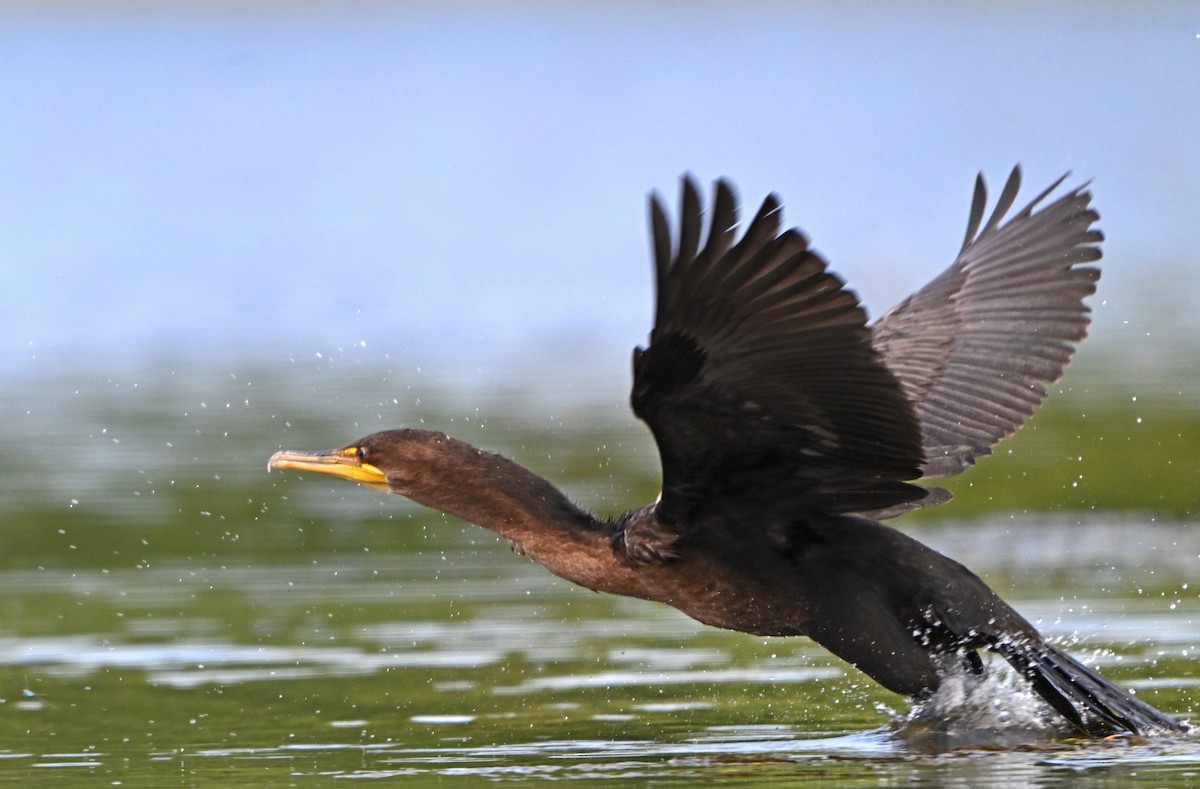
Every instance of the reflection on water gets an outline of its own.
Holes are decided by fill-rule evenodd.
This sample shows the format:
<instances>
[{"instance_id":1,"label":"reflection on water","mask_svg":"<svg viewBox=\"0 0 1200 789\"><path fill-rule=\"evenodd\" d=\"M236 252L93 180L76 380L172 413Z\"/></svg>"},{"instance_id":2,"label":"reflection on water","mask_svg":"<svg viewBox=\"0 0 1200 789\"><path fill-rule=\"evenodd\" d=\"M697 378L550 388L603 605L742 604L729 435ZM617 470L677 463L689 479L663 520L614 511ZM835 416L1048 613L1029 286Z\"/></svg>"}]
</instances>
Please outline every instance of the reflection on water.
<instances>
[{"instance_id":1,"label":"reflection on water","mask_svg":"<svg viewBox=\"0 0 1200 789\"><path fill-rule=\"evenodd\" d=\"M381 425L432 424L523 460L591 507L618 507L654 497L654 447L615 396L593 392L550 412L515 390L444 398L424 391L401 403L381 404L376 394L388 372L320 367L267 373L152 375L132 381L50 379L0 391L5 446L22 448L0 460L0 781L24 785L42 776L144 784L266 783L311 777L406 778L418 784L457 780L667 779L839 786L924 782L947 786L1042 786L1072 775L1096 773L1117 784L1185 786L1200 769L1200 750L1191 738L1069 742L1040 723L1039 705L999 668L984 686L963 687L935 717L909 717L907 705L805 639L765 639L706 628L666 607L586 592L552 577L483 531L343 482L265 473L265 459L277 446L331 446ZM1047 633L1165 711L1189 718L1197 686L1199 530L1189 525L1099 514L1087 516L1002 516L966 524L920 525L920 537L978 571Z\"/></svg>"},{"instance_id":2,"label":"reflection on water","mask_svg":"<svg viewBox=\"0 0 1200 789\"><path fill-rule=\"evenodd\" d=\"M156 765L186 766L191 775L248 764L275 765L291 776L541 778L717 777L727 780L889 781L921 776L951 785L1039 785L1057 770L1147 769L1169 784L1200 768L1200 748L1189 738L1089 743L1066 741L1046 727L1036 700L1001 671L958 703L961 709L993 710L987 728L935 727L903 719L905 705L803 639L762 639L705 628L664 607L581 592L491 545L478 550L333 559L267 568L217 568L194 574L182 566L101 572L8 570L0 574L0 593L12 624L0 639L1 707L11 749L0 753L0 771L54 768L162 777ZM1047 613L1046 629L1057 638L1082 638L1076 649L1113 676L1171 712L1187 716L1194 686L1195 596L1177 599L1172 616L1144 598L1063 600L1060 588L1042 583L1024 587L1015 601L1022 610ZM997 533L1048 528L1004 521L961 528L956 536L986 545ZM95 608L87 624L56 628L82 606ZM1177 541L1189 531L1163 528L1161 538ZM77 725L79 718L104 721L102 728ZM1107 627L1104 610L1119 618L1119 628ZM1004 574L1004 556L987 569Z\"/></svg>"}]
</instances>

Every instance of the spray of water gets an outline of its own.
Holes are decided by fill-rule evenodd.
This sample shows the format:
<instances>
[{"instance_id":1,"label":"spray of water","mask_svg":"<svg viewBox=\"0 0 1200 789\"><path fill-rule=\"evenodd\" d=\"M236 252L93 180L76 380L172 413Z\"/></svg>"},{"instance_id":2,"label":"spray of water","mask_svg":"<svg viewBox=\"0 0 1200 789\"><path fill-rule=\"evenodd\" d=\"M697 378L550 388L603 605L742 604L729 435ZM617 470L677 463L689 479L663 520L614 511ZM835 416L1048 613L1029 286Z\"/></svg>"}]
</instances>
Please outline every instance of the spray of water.
<instances>
[{"instance_id":1,"label":"spray of water","mask_svg":"<svg viewBox=\"0 0 1200 789\"><path fill-rule=\"evenodd\" d=\"M942 751L964 748L1009 748L1019 745L1058 740L1071 733L1056 714L1031 689L1028 681L1019 675L1003 659L986 660L983 675L976 675L958 659L947 665L941 685L932 695L914 702L906 713L895 715L891 723L892 734L919 748L931 748Z\"/></svg>"}]
</instances>

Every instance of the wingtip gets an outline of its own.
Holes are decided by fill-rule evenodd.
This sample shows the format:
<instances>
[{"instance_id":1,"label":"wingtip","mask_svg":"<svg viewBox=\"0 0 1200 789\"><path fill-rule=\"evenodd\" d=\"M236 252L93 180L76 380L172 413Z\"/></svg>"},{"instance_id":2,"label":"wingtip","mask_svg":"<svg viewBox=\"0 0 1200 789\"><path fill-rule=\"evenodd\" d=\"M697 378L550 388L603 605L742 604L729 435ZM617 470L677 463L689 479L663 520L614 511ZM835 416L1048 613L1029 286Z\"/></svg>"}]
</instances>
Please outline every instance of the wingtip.
<instances>
[{"instance_id":1,"label":"wingtip","mask_svg":"<svg viewBox=\"0 0 1200 789\"><path fill-rule=\"evenodd\" d=\"M714 204L718 201L727 200L736 205L738 201L738 191L736 187L729 178L722 176L717 179L714 183Z\"/></svg>"},{"instance_id":2,"label":"wingtip","mask_svg":"<svg viewBox=\"0 0 1200 789\"><path fill-rule=\"evenodd\" d=\"M962 245L960 249L960 255L971 245L977 236L987 202L987 189L986 180L982 171L977 173L975 182L967 227Z\"/></svg>"},{"instance_id":3,"label":"wingtip","mask_svg":"<svg viewBox=\"0 0 1200 789\"><path fill-rule=\"evenodd\" d=\"M652 190L649 195L649 203L648 207L652 256L655 269L655 278L660 310L662 308L661 300L664 296L665 282L670 265L673 252L673 244L665 202L657 191Z\"/></svg>"},{"instance_id":4,"label":"wingtip","mask_svg":"<svg viewBox=\"0 0 1200 789\"><path fill-rule=\"evenodd\" d=\"M681 201L687 199L698 199L702 193L702 188L698 179L691 171L685 171L680 177L680 185Z\"/></svg>"},{"instance_id":5,"label":"wingtip","mask_svg":"<svg viewBox=\"0 0 1200 789\"><path fill-rule=\"evenodd\" d=\"M778 228L782 226L782 212L783 206L781 198L774 192L770 192L763 201L754 219L755 223L770 219L775 220L776 230L777 234Z\"/></svg>"},{"instance_id":6,"label":"wingtip","mask_svg":"<svg viewBox=\"0 0 1200 789\"><path fill-rule=\"evenodd\" d=\"M646 194L647 204L648 210L654 212L665 213L665 200L661 193L656 189L652 188Z\"/></svg>"}]
</instances>

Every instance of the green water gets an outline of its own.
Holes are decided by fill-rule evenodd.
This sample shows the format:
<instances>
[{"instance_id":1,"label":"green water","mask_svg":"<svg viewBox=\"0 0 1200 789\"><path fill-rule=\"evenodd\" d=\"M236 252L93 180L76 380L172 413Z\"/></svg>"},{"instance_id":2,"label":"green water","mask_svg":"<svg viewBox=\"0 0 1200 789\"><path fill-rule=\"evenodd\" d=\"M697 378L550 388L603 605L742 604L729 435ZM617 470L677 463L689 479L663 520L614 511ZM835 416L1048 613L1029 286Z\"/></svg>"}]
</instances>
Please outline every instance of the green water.
<instances>
[{"instance_id":1,"label":"green water","mask_svg":"<svg viewBox=\"0 0 1200 789\"><path fill-rule=\"evenodd\" d=\"M265 460L276 448L329 448L381 427L425 423L517 458L602 513L624 509L656 495L655 454L646 432L626 413L621 381L577 386L563 400L543 381L448 388L410 370L325 360L270 368L156 366L119 375L54 371L24 376L0 390L4 413L0 489L0 785L312 785L340 778L404 778L414 785L537 780L878 786L924 782L943 786L1190 785L1200 780L1200 747L1190 738L1085 743L1038 735L1027 745L924 737L893 720L907 705L804 639L765 639L705 628L668 608L586 592L551 577L481 530L350 484L309 475L265 473ZM1066 394L1028 431L958 484L960 500L910 526L921 538L970 565L1031 619L1155 705L1186 718L1194 708L1200 635L1200 535L1195 528L1197 417L1166 395L1141 401ZM1005 716L1033 715L1037 708L999 677L990 688Z\"/></svg>"}]
</instances>

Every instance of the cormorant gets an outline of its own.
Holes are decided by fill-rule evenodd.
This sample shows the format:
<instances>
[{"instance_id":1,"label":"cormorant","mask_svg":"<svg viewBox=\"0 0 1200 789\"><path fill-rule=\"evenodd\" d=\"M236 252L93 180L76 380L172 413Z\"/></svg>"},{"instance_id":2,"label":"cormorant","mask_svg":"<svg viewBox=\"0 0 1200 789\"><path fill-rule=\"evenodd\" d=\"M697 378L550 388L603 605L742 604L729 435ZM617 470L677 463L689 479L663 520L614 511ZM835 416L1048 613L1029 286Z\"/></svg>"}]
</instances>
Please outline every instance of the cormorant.
<instances>
[{"instance_id":1,"label":"cormorant","mask_svg":"<svg viewBox=\"0 0 1200 789\"><path fill-rule=\"evenodd\" d=\"M895 693L921 698L933 693L955 664L982 672L979 650L999 652L1080 733L1180 731L1187 727L1122 690L1053 645L968 569L879 520L949 498L945 492L913 485L912 480L958 474L1020 425L1046 396L1045 384L1058 379L1089 324L1084 298L1094 292L1102 238L1086 184L1038 208L1066 175L1006 221L1021 182L1015 167L986 223L986 185L978 177L964 243L955 261L935 279L871 325L857 299L795 229L782 230L780 200L771 194L738 239L737 199L731 183L719 179L705 237L700 190L690 176L683 177L679 236L673 239L662 201L653 193L649 201L657 300L649 346L634 350L632 409L651 428L662 460L660 499L613 520L600 519L576 506L552 484L512 461L435 432L405 428L374 433L339 449L316 453L277 451L268 466L321 472L376 486L502 534L519 551L561 577L594 590L664 602L706 624L766 636L809 636Z\"/></svg>"}]
</instances>

